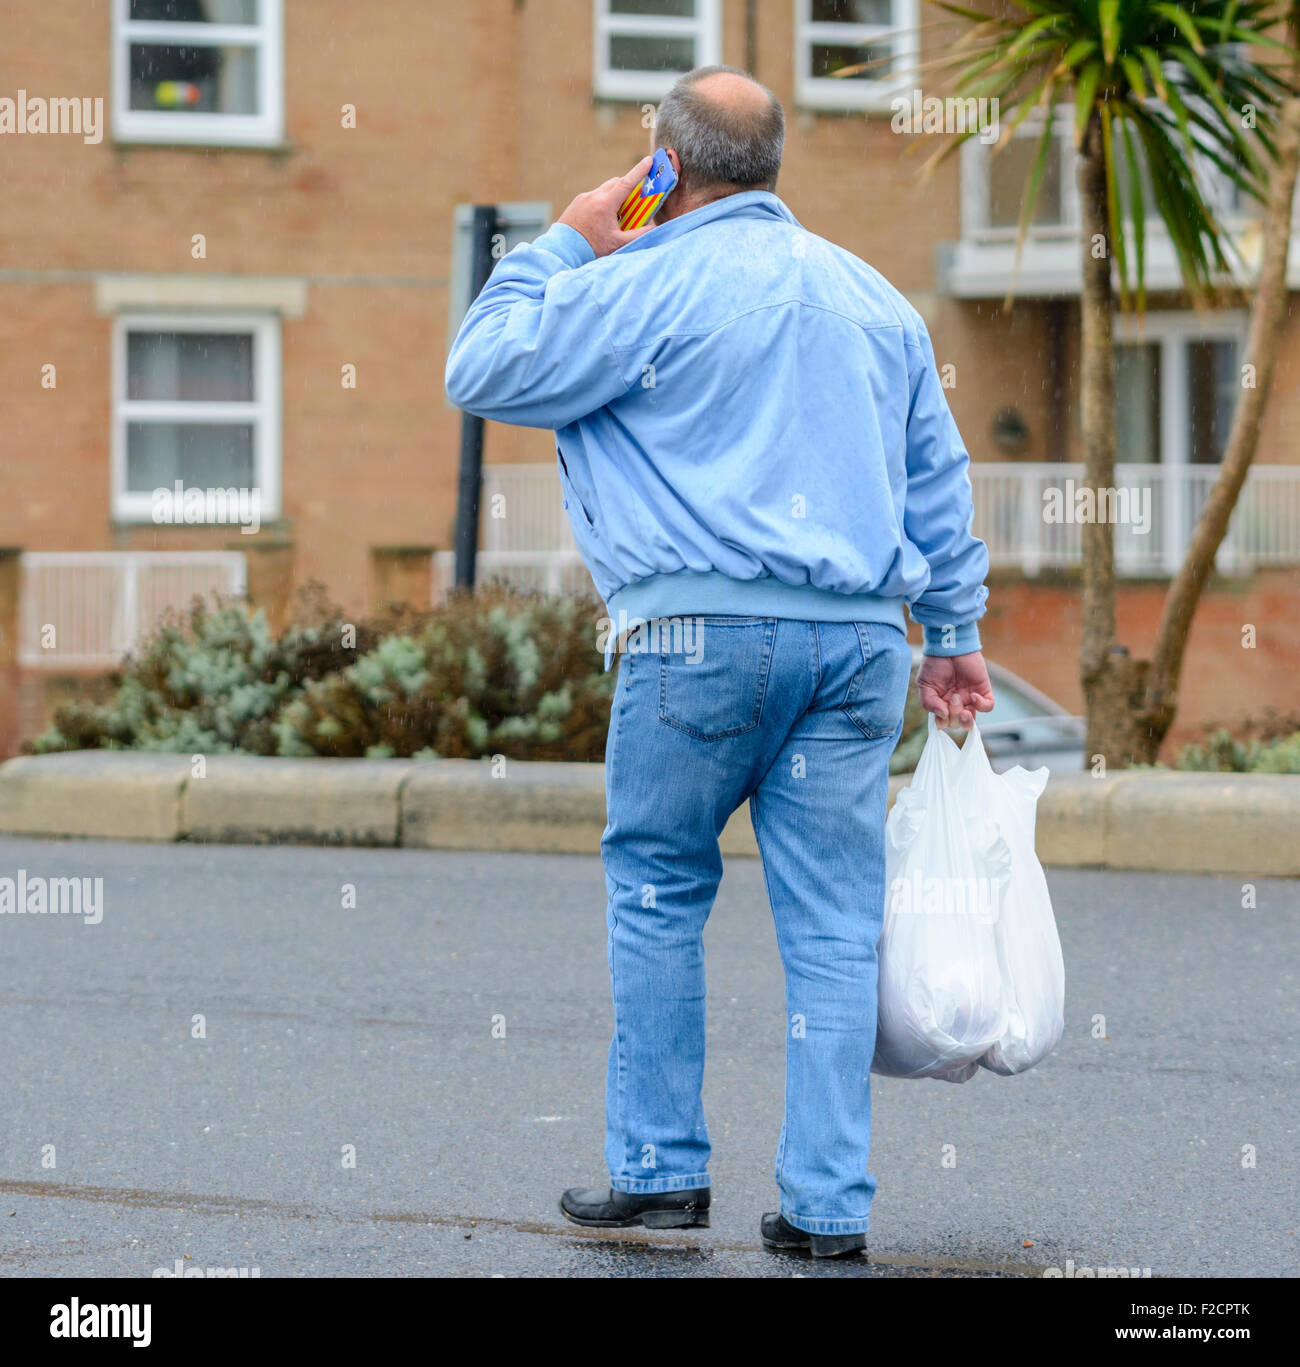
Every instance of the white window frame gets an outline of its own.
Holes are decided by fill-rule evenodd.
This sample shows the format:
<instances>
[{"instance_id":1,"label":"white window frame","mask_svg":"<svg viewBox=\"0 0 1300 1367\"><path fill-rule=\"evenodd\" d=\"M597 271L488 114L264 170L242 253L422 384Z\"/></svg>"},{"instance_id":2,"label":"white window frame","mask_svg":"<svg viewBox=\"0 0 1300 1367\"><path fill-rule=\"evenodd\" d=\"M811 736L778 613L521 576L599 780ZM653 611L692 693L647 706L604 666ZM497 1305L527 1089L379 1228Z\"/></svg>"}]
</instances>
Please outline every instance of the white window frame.
<instances>
[{"instance_id":1,"label":"white window frame","mask_svg":"<svg viewBox=\"0 0 1300 1367\"><path fill-rule=\"evenodd\" d=\"M983 241L1014 241L1018 234L1018 225L992 226L989 221L990 203L990 158L999 154L993 145L982 143L977 135L966 140L961 147L961 207L963 237ZM1032 238L1077 238L1080 218L1077 183L1077 154L1073 145L1073 107L1057 106L1053 115L1054 124L1053 135L1061 149L1062 216L1060 224L1031 225L1027 235ZM1013 138L1038 140L1042 133L1044 115L1034 113L1016 128Z\"/></svg>"},{"instance_id":2,"label":"white window frame","mask_svg":"<svg viewBox=\"0 0 1300 1367\"><path fill-rule=\"evenodd\" d=\"M618 100L658 99L665 95L682 72L631 71L611 68L608 63L608 41L612 34L628 34L640 36L690 37L695 40L695 67L716 64L721 61L721 38L722 0L695 0L696 10L694 19L664 16L611 13L610 0L593 0L593 91L598 98Z\"/></svg>"},{"instance_id":3,"label":"white window frame","mask_svg":"<svg viewBox=\"0 0 1300 1367\"><path fill-rule=\"evenodd\" d=\"M892 18L887 25L814 22L811 17L811 0L795 0L795 99L797 107L817 111L883 111L889 109L891 100L919 84L919 73L910 69L918 59L917 38L918 0L891 0ZM895 60L895 74L883 78L842 80L811 75L813 43L853 45L875 42L888 35Z\"/></svg>"},{"instance_id":4,"label":"white window frame","mask_svg":"<svg viewBox=\"0 0 1300 1367\"><path fill-rule=\"evenodd\" d=\"M1127 344L1158 343L1160 347L1160 465L1166 469L1190 466L1191 447L1186 420L1188 401L1188 370L1185 346L1191 342L1233 341L1237 344L1239 362L1244 362L1248 320L1245 311L1233 309L1202 315L1193 310L1149 310L1141 320L1130 314L1120 314L1115 321L1115 342Z\"/></svg>"},{"instance_id":5,"label":"white window frame","mask_svg":"<svg viewBox=\"0 0 1300 1367\"><path fill-rule=\"evenodd\" d=\"M280 516L281 484L281 392L282 386L280 320L275 314L227 312L200 313L190 312L124 312L114 318L112 348L111 508L114 522L153 522L153 491L127 491L127 434L129 421L150 420L180 422L252 422L254 435L254 486L260 491L260 518L263 524ZM255 396L251 402L144 401L127 398L128 365L127 336L132 332L214 332L251 333L254 338L253 376Z\"/></svg>"},{"instance_id":6,"label":"white window frame","mask_svg":"<svg viewBox=\"0 0 1300 1367\"><path fill-rule=\"evenodd\" d=\"M963 238L988 242L1016 240L1018 225L993 226L989 225L989 158L1000 153L974 136L966 140L961 147L961 205ZM1074 141L1074 107L1059 104L1054 111L1054 134L1061 146L1062 219L1059 224L1030 225L1028 237L1040 240L1077 237L1081 218L1077 181L1078 155ZM1223 226L1230 232L1237 232L1251 220L1251 213L1227 212L1223 207L1231 184L1207 158L1201 159L1202 191L1212 208L1219 207ZM1037 139L1042 133L1043 115L1036 113L1023 120L1012 137ZM1148 232L1165 233L1163 219L1150 210L1146 220Z\"/></svg>"},{"instance_id":7,"label":"white window frame","mask_svg":"<svg viewBox=\"0 0 1300 1367\"><path fill-rule=\"evenodd\" d=\"M284 49L283 0L259 0L259 23L255 26L129 20L129 0L113 0L112 19L113 120L114 138L120 142L228 146L279 146L284 140ZM130 47L134 41L211 46L234 45L259 48L258 83L259 114L251 115L220 113L188 113L130 109Z\"/></svg>"}]
</instances>

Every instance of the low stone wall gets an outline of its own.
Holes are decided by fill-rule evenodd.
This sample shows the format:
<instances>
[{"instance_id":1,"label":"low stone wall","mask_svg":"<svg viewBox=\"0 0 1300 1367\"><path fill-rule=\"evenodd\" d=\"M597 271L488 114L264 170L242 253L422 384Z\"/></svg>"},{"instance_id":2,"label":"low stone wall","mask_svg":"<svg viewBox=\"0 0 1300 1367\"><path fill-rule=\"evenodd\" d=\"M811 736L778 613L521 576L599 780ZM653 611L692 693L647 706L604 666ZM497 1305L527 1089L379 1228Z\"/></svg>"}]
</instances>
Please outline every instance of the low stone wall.
<instances>
[{"instance_id":1,"label":"low stone wall","mask_svg":"<svg viewBox=\"0 0 1300 1367\"><path fill-rule=\"evenodd\" d=\"M13 759L0 766L0 833L26 836L232 843L288 843L596 854L605 822L604 765L518 762L291 759L215 756L204 758L201 777L187 756L89 751ZM1037 849L1044 864L1268 876L1300 876L1300 777L1143 771L1097 779L1087 774L1053 775L1038 806ZM754 856L758 851L746 808L735 813L721 838L724 855ZM891 798L908 780L902 778L891 781Z\"/></svg>"}]
</instances>

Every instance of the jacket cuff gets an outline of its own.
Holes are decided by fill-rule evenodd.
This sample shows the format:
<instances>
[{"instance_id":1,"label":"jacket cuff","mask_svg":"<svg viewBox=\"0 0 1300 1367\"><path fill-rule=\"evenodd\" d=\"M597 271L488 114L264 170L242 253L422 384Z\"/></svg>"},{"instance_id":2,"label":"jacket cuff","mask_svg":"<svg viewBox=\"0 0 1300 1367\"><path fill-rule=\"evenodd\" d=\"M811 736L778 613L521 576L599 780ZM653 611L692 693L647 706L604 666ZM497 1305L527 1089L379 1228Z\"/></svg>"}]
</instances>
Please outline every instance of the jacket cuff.
<instances>
[{"instance_id":1,"label":"jacket cuff","mask_svg":"<svg viewBox=\"0 0 1300 1367\"><path fill-rule=\"evenodd\" d=\"M982 647L976 622L961 625L951 624L940 626L923 625L923 654L929 656L952 657L980 651Z\"/></svg>"},{"instance_id":2,"label":"jacket cuff","mask_svg":"<svg viewBox=\"0 0 1300 1367\"><path fill-rule=\"evenodd\" d=\"M595 252L584 236L577 230L566 224L556 224L532 241L532 246L543 249L560 258L568 268L577 268L597 258Z\"/></svg>"}]
</instances>

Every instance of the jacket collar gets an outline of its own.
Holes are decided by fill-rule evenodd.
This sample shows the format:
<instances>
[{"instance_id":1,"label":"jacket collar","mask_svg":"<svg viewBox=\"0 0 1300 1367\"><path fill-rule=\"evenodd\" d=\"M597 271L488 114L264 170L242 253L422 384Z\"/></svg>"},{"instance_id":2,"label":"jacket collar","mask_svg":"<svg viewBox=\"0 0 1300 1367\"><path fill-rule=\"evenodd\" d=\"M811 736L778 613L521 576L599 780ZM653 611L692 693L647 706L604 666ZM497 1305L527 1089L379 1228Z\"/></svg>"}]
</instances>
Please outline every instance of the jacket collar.
<instances>
[{"instance_id":1,"label":"jacket collar","mask_svg":"<svg viewBox=\"0 0 1300 1367\"><path fill-rule=\"evenodd\" d=\"M641 248L659 246L709 223L725 217L760 218L776 218L800 227L798 221L781 199L773 191L744 191L726 196L659 225L614 252L613 256L628 254Z\"/></svg>"}]
</instances>

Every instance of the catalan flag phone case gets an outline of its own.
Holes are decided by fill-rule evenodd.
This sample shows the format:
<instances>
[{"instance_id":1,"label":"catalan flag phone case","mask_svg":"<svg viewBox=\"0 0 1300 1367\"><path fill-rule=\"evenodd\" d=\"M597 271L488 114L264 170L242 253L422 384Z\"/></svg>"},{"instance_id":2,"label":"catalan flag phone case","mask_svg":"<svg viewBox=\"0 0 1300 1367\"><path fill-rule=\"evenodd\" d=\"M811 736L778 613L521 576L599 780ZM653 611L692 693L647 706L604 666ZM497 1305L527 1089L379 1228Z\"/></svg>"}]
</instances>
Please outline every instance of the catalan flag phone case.
<instances>
[{"instance_id":1,"label":"catalan flag phone case","mask_svg":"<svg viewBox=\"0 0 1300 1367\"><path fill-rule=\"evenodd\" d=\"M645 225L658 209L664 199L677 183L677 176L665 150L661 148L655 151L651 168L644 180L631 192L619 211L619 225L626 232Z\"/></svg>"}]
</instances>

